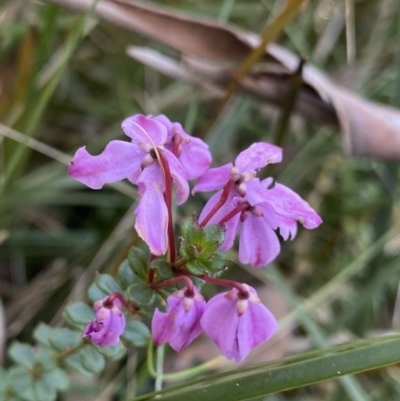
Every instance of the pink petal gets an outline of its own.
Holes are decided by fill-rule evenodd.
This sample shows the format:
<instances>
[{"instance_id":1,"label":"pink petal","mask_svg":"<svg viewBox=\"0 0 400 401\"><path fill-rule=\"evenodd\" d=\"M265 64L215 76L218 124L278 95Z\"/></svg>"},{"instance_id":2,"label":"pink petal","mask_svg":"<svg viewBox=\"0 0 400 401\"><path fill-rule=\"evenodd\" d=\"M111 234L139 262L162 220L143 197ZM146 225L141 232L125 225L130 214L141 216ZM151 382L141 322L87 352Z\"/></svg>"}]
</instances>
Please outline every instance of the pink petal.
<instances>
[{"instance_id":1,"label":"pink petal","mask_svg":"<svg viewBox=\"0 0 400 401\"><path fill-rule=\"evenodd\" d=\"M172 178L174 185L175 192L177 196L177 205L181 205L188 199L190 188L189 190L189 185L187 180L186 173L183 167L176 157L175 157L173 153L166 149L164 150L165 154L168 160Z\"/></svg>"},{"instance_id":2,"label":"pink petal","mask_svg":"<svg viewBox=\"0 0 400 401\"><path fill-rule=\"evenodd\" d=\"M253 144L247 149L241 152L237 157L235 161L235 165L239 170L241 174L248 171L255 173L259 169L271 163L280 163L282 159L282 150L280 147L270 144L262 142L258 142Z\"/></svg>"},{"instance_id":3,"label":"pink petal","mask_svg":"<svg viewBox=\"0 0 400 401\"><path fill-rule=\"evenodd\" d=\"M239 246L239 259L242 264L250 264L254 267L261 267L269 263L276 258L280 251L280 244L276 234L264 218L250 214L242 224Z\"/></svg>"},{"instance_id":4,"label":"pink petal","mask_svg":"<svg viewBox=\"0 0 400 401\"><path fill-rule=\"evenodd\" d=\"M246 183L246 199L250 204L250 205L254 206L265 201L268 196L268 192L266 188L263 186L258 178L255 178L250 181Z\"/></svg>"},{"instance_id":5,"label":"pink petal","mask_svg":"<svg viewBox=\"0 0 400 401\"><path fill-rule=\"evenodd\" d=\"M85 147L78 149L68 169L68 174L73 178L93 189L101 189L105 183L112 183L121 180L135 173L140 167L141 161L145 153L141 148L134 144L127 142L115 140L110 142L102 153L96 156L92 156L87 152Z\"/></svg>"},{"instance_id":6,"label":"pink petal","mask_svg":"<svg viewBox=\"0 0 400 401\"><path fill-rule=\"evenodd\" d=\"M150 117L139 114L129 117L122 122L122 128L125 134L131 138L133 142L137 144L142 143L151 143L149 136L150 136L155 145L162 145L166 142L167 138L167 130L165 126L161 123Z\"/></svg>"},{"instance_id":7,"label":"pink petal","mask_svg":"<svg viewBox=\"0 0 400 401\"><path fill-rule=\"evenodd\" d=\"M182 145L182 152L179 158L179 160L182 164L186 172L187 179L191 180L201 176L206 172L210 165L212 160L210 151L208 150L208 146L202 141L198 138L191 137L189 143Z\"/></svg>"},{"instance_id":8,"label":"pink petal","mask_svg":"<svg viewBox=\"0 0 400 401\"><path fill-rule=\"evenodd\" d=\"M196 183L192 191L193 196L197 192L207 192L217 190L223 188L230 178L230 170L233 166L231 162L225 165L217 168L213 168L206 171L199 179Z\"/></svg>"},{"instance_id":9,"label":"pink petal","mask_svg":"<svg viewBox=\"0 0 400 401\"><path fill-rule=\"evenodd\" d=\"M311 208L309 204L293 191L287 187L276 182L274 187L268 190L268 201L273 207L276 213L286 218L293 219L300 222L305 228L312 229L318 227L322 222L322 220L318 214Z\"/></svg>"},{"instance_id":10,"label":"pink petal","mask_svg":"<svg viewBox=\"0 0 400 401\"><path fill-rule=\"evenodd\" d=\"M168 138L172 136L172 123L165 115L161 114L162 115L153 116L152 119L155 120L164 125L167 131L167 134ZM167 140L168 142L168 139Z\"/></svg>"},{"instance_id":11,"label":"pink petal","mask_svg":"<svg viewBox=\"0 0 400 401\"><path fill-rule=\"evenodd\" d=\"M239 318L236 309L236 301L229 300L224 296L228 293L224 292L214 296L207 304L206 309L200 322L203 329L206 333L216 344L220 349L222 354L229 359L233 359L235 355L236 343L236 335L238 322Z\"/></svg>"},{"instance_id":12,"label":"pink petal","mask_svg":"<svg viewBox=\"0 0 400 401\"><path fill-rule=\"evenodd\" d=\"M139 184L139 190L142 194L142 197L136 210L135 209L136 219L135 228L138 234L148 245L152 254L159 256L166 253L168 245L167 229L168 221L168 214L163 195L163 188L159 181L148 181L145 179L149 176L140 177L141 182ZM144 172L151 169L154 166L150 166L142 171Z\"/></svg>"}]
</instances>

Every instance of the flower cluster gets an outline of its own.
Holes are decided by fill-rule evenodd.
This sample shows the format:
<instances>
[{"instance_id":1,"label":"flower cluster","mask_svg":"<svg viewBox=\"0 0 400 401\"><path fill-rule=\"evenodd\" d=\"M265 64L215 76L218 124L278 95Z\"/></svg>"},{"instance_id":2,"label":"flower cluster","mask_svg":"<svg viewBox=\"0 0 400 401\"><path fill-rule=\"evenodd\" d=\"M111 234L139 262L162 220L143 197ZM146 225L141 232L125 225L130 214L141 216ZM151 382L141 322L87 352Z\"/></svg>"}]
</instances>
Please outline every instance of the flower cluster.
<instances>
[{"instance_id":1,"label":"flower cluster","mask_svg":"<svg viewBox=\"0 0 400 401\"><path fill-rule=\"evenodd\" d=\"M205 142L187 134L179 123L172 123L165 115L153 116L135 115L122 122L122 130L132 141L111 141L100 155L91 156L83 146L76 153L69 168L69 175L93 189L101 189L104 184L126 179L137 186L141 198L137 208L135 227L138 234L148 245L152 256L147 275L140 287L161 294L160 290L182 283L184 287L174 291L166 298L166 312L155 309L151 327L153 339L156 345L167 343L177 351L184 349L203 331L216 343L223 355L238 362L242 361L254 347L271 337L278 327L273 315L260 301L254 288L245 284L218 278L225 268L223 252L231 248L240 229L239 261L257 268L266 265L276 258L280 251L280 243L277 231L284 240L293 239L297 232L297 221L310 230L323 222L316 212L295 192L270 178L259 180L257 172L268 164L282 162L282 149L274 145L261 142L255 143L238 155L234 163L210 169L211 155ZM125 327L125 318L120 308L122 302L128 310L135 312L142 306L133 306L119 293L114 293L94 304L95 320L87 325L84 336L100 346L116 345ZM190 197L188 180L197 179L192 193L217 191L209 200L200 214L199 221L193 219L182 225L179 254L176 255L171 193L175 192L177 205L183 204ZM230 287L229 291L218 294L206 302L191 280L193 276L204 281ZM169 275L161 274L153 264L157 259L167 263Z\"/></svg>"}]
</instances>

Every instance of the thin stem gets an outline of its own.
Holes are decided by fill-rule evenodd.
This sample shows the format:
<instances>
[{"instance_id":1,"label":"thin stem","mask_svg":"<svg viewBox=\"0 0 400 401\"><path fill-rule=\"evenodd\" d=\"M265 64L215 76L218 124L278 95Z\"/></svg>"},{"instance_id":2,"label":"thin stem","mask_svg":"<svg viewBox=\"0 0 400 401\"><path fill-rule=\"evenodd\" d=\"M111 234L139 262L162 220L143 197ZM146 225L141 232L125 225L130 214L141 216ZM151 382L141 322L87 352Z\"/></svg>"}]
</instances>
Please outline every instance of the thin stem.
<instances>
[{"instance_id":1,"label":"thin stem","mask_svg":"<svg viewBox=\"0 0 400 401\"><path fill-rule=\"evenodd\" d=\"M199 225L202 228L206 225L215 214L226 202L229 196L230 192L233 187L235 182L234 178L231 178L225 185L222 192L221 197L217 203L216 203L212 209Z\"/></svg>"},{"instance_id":2,"label":"thin stem","mask_svg":"<svg viewBox=\"0 0 400 401\"><path fill-rule=\"evenodd\" d=\"M158 391L162 390L163 374L164 354L164 344L157 347L156 356L156 374L155 387L155 391Z\"/></svg>"},{"instance_id":3,"label":"thin stem","mask_svg":"<svg viewBox=\"0 0 400 401\"><path fill-rule=\"evenodd\" d=\"M168 214L168 228L167 228L169 244L169 262L174 263L176 257L175 240L173 224L172 207L172 178L170 169L169 164L164 152L160 151L159 154L160 158L159 161L164 172L165 180L165 191L164 196L167 208Z\"/></svg>"},{"instance_id":4,"label":"thin stem","mask_svg":"<svg viewBox=\"0 0 400 401\"><path fill-rule=\"evenodd\" d=\"M240 293L240 294L244 296L248 296L249 292L246 287L246 286L242 284L235 281L231 280L216 278L205 275L199 275L201 276L196 276L198 277L207 282L208 282L228 287L236 288Z\"/></svg>"},{"instance_id":5,"label":"thin stem","mask_svg":"<svg viewBox=\"0 0 400 401\"><path fill-rule=\"evenodd\" d=\"M149 268L148 283L151 284L152 284L152 283L154 280L155 273L155 269L153 268Z\"/></svg>"},{"instance_id":6,"label":"thin stem","mask_svg":"<svg viewBox=\"0 0 400 401\"><path fill-rule=\"evenodd\" d=\"M114 292L108 296L103 305L107 307L109 306L112 307L113 305L114 300L117 299L121 302L128 311L132 313L136 313L140 308L131 305L127 302L123 296L123 295L118 292Z\"/></svg>"},{"instance_id":7,"label":"thin stem","mask_svg":"<svg viewBox=\"0 0 400 401\"><path fill-rule=\"evenodd\" d=\"M193 283L191 279L189 277L185 276L181 276L174 278L155 284L152 285L151 288L157 290L177 284L182 282L186 284L188 295L192 294L193 292Z\"/></svg>"},{"instance_id":8,"label":"thin stem","mask_svg":"<svg viewBox=\"0 0 400 401\"><path fill-rule=\"evenodd\" d=\"M238 206L227 214L226 216L219 221L219 224L221 224L225 223L231 219L234 216L239 213L240 213L248 208L251 205L247 202L245 202Z\"/></svg>"}]
</instances>

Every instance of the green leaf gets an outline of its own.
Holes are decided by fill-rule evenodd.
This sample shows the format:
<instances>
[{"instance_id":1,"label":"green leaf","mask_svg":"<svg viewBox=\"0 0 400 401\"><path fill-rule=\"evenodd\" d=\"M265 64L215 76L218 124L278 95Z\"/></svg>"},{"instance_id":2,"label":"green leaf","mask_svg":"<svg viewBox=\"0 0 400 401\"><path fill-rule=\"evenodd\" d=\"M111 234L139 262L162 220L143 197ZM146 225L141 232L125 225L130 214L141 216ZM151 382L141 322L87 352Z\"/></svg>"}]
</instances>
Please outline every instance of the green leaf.
<instances>
[{"instance_id":1,"label":"green leaf","mask_svg":"<svg viewBox=\"0 0 400 401\"><path fill-rule=\"evenodd\" d=\"M111 275L107 274L103 274L97 273L96 277L95 282L99 289L104 292L108 295L114 292L117 292L122 293L123 291L121 287L117 282Z\"/></svg>"},{"instance_id":2,"label":"green leaf","mask_svg":"<svg viewBox=\"0 0 400 401\"><path fill-rule=\"evenodd\" d=\"M212 225L202 228L199 227L196 219L192 217L185 220L182 226L182 234L184 239L180 245L180 255L188 261L187 266L192 273L198 275L206 273L208 274L222 271L225 267L228 259L225 254L217 250L224 239L225 231L222 225Z\"/></svg>"},{"instance_id":3,"label":"green leaf","mask_svg":"<svg viewBox=\"0 0 400 401\"><path fill-rule=\"evenodd\" d=\"M78 347L82 342L82 333L77 331L72 330L67 328L54 328L49 338L49 342L56 350L60 351L64 351L73 349Z\"/></svg>"},{"instance_id":4,"label":"green leaf","mask_svg":"<svg viewBox=\"0 0 400 401\"><path fill-rule=\"evenodd\" d=\"M93 376L93 371L89 370L84 367L82 358L81 357L81 350L79 350L79 351L65 358L64 362L67 367L85 376L89 377Z\"/></svg>"},{"instance_id":5,"label":"green leaf","mask_svg":"<svg viewBox=\"0 0 400 401\"><path fill-rule=\"evenodd\" d=\"M43 376L43 380L50 383L57 389L61 391L65 391L69 388L70 382L69 376L65 371L60 368L56 367L49 372L46 372Z\"/></svg>"},{"instance_id":6,"label":"green leaf","mask_svg":"<svg viewBox=\"0 0 400 401\"><path fill-rule=\"evenodd\" d=\"M139 248L135 247L131 247L128 254L128 262L134 273L139 276L142 280L146 281L148 276L148 266L149 264L147 255Z\"/></svg>"},{"instance_id":7,"label":"green leaf","mask_svg":"<svg viewBox=\"0 0 400 401\"><path fill-rule=\"evenodd\" d=\"M155 269L156 269L157 274L161 279L166 280L170 279L174 276L172 271L171 266L168 262L161 258L158 258L153 261L152 260L151 267Z\"/></svg>"},{"instance_id":8,"label":"green leaf","mask_svg":"<svg viewBox=\"0 0 400 401\"><path fill-rule=\"evenodd\" d=\"M173 401L177 399L189 399L193 401L216 401L228 399L232 401L241 401L259 397L264 397L271 394L313 384L322 381L336 378L347 375L375 369L394 364L400 363L400 335L385 337L373 340L369 340L352 344L348 344L319 351L319 356L315 356L315 352L298 355L285 365L271 368L271 364L284 363L285 360L277 361L263 365L237 370L220 375L224 379L216 383L217 375L187 383L183 386L176 386L157 393L153 393L134 399L138 401L143 399L152 400ZM168 393L160 398L155 395ZM189 388L202 383L201 387Z\"/></svg>"},{"instance_id":9,"label":"green leaf","mask_svg":"<svg viewBox=\"0 0 400 401\"><path fill-rule=\"evenodd\" d=\"M131 321L127 323L127 324L124 332L122 338L131 345L135 347L146 347L150 338L150 330L146 325L139 321Z\"/></svg>"},{"instance_id":10,"label":"green leaf","mask_svg":"<svg viewBox=\"0 0 400 401\"><path fill-rule=\"evenodd\" d=\"M88 295L89 299L93 302L104 299L108 294L99 289L99 288L95 282L91 284L88 290Z\"/></svg>"},{"instance_id":11,"label":"green leaf","mask_svg":"<svg viewBox=\"0 0 400 401\"><path fill-rule=\"evenodd\" d=\"M132 269L127 259L126 261L125 259L119 267L118 272L118 276L120 281L122 285L125 289L130 285L133 283L135 274Z\"/></svg>"},{"instance_id":12,"label":"green leaf","mask_svg":"<svg viewBox=\"0 0 400 401\"><path fill-rule=\"evenodd\" d=\"M57 397L57 391L54 385L50 382L45 379L45 378L42 377L37 380L34 381L33 386L34 391L36 398L37 401L54 401Z\"/></svg>"},{"instance_id":13,"label":"green leaf","mask_svg":"<svg viewBox=\"0 0 400 401\"><path fill-rule=\"evenodd\" d=\"M87 345L82 348L80 352L83 367L88 371L95 373L99 373L104 369L105 365L105 359L103 355L97 351L97 349L92 345Z\"/></svg>"},{"instance_id":14,"label":"green leaf","mask_svg":"<svg viewBox=\"0 0 400 401\"><path fill-rule=\"evenodd\" d=\"M34 330L33 335L34 339L42 345L49 347L52 345L49 342L49 338L53 330L51 327L43 323L39 323Z\"/></svg>"},{"instance_id":15,"label":"green leaf","mask_svg":"<svg viewBox=\"0 0 400 401\"><path fill-rule=\"evenodd\" d=\"M16 364L25 366L29 368L33 367L34 363L34 352L33 347L25 343L13 342L8 351L9 356Z\"/></svg>"},{"instance_id":16,"label":"green leaf","mask_svg":"<svg viewBox=\"0 0 400 401\"><path fill-rule=\"evenodd\" d=\"M121 343L119 343L113 346L103 347L102 347L95 345L95 347L97 351L109 358L113 360L118 360L122 358L126 354L126 350Z\"/></svg>"},{"instance_id":17,"label":"green leaf","mask_svg":"<svg viewBox=\"0 0 400 401\"><path fill-rule=\"evenodd\" d=\"M64 309L63 316L66 321L72 325L80 329L86 326L86 324L94 319L94 313L92 309L86 304L82 302L78 302L69 305Z\"/></svg>"},{"instance_id":18,"label":"green leaf","mask_svg":"<svg viewBox=\"0 0 400 401\"><path fill-rule=\"evenodd\" d=\"M35 362L36 364L41 366L43 370L47 371L53 369L57 366L57 361L56 359L53 351L47 348L39 348L39 349L35 357Z\"/></svg>"},{"instance_id":19,"label":"green leaf","mask_svg":"<svg viewBox=\"0 0 400 401\"><path fill-rule=\"evenodd\" d=\"M146 282L136 275L133 284L129 286L126 292L129 299L136 305L143 308L150 306L154 302L155 298L155 293L149 286Z\"/></svg>"},{"instance_id":20,"label":"green leaf","mask_svg":"<svg viewBox=\"0 0 400 401\"><path fill-rule=\"evenodd\" d=\"M12 389L15 394L27 401L38 401L33 387L33 379L28 368L23 366L17 366L9 368L8 374L9 382Z\"/></svg>"}]
</instances>

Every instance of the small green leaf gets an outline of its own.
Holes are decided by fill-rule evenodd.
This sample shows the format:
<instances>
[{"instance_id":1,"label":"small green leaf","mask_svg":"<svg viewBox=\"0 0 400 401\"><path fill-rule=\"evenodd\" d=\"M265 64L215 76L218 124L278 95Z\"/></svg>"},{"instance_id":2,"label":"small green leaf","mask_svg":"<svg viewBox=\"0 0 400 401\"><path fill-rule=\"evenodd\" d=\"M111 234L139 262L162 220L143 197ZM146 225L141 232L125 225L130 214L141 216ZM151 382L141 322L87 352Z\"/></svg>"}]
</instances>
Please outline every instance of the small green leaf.
<instances>
[{"instance_id":1,"label":"small green leaf","mask_svg":"<svg viewBox=\"0 0 400 401\"><path fill-rule=\"evenodd\" d=\"M50 347L49 338L52 332L53 328L43 323L39 323L34 330L33 335L34 339L42 345L45 346Z\"/></svg>"},{"instance_id":2,"label":"small green leaf","mask_svg":"<svg viewBox=\"0 0 400 401\"><path fill-rule=\"evenodd\" d=\"M82 342L82 333L77 331L72 330L67 328L54 328L49 338L50 343L56 350L60 351L64 351L73 349L78 347Z\"/></svg>"},{"instance_id":3,"label":"small green leaf","mask_svg":"<svg viewBox=\"0 0 400 401\"><path fill-rule=\"evenodd\" d=\"M85 376L89 377L93 376L93 372L89 370L86 369L83 365L83 361L81 357L81 349L80 351L71 355L66 358L65 358L64 362L67 367Z\"/></svg>"},{"instance_id":4,"label":"small green leaf","mask_svg":"<svg viewBox=\"0 0 400 401\"><path fill-rule=\"evenodd\" d=\"M140 307L146 307L150 305L154 302L155 298L155 292L150 288L148 284L136 275L135 279L133 284L129 286L126 292L129 299L136 305Z\"/></svg>"},{"instance_id":5,"label":"small green leaf","mask_svg":"<svg viewBox=\"0 0 400 401\"><path fill-rule=\"evenodd\" d=\"M53 369L57 366L57 362L53 351L47 348L39 348L39 349L35 357L35 363L41 366L43 370L47 371Z\"/></svg>"},{"instance_id":6,"label":"small green leaf","mask_svg":"<svg viewBox=\"0 0 400 401\"><path fill-rule=\"evenodd\" d=\"M70 382L69 376L65 371L60 368L56 367L50 371L43 374L43 380L50 383L57 389L61 391L65 391L69 388Z\"/></svg>"},{"instance_id":7,"label":"small green leaf","mask_svg":"<svg viewBox=\"0 0 400 401\"><path fill-rule=\"evenodd\" d=\"M128 262L134 273L136 273L142 280L146 281L148 274L148 266L149 264L147 255L139 248L135 247L131 247L128 254Z\"/></svg>"},{"instance_id":8,"label":"small green leaf","mask_svg":"<svg viewBox=\"0 0 400 401\"><path fill-rule=\"evenodd\" d=\"M204 274L207 268L199 261L195 259L194 259L187 262L187 267L190 272L195 275L199 275Z\"/></svg>"},{"instance_id":9,"label":"small green leaf","mask_svg":"<svg viewBox=\"0 0 400 401\"><path fill-rule=\"evenodd\" d=\"M95 282L91 284L88 290L88 295L89 299L93 302L95 302L99 300L104 299L108 294L99 289L99 288Z\"/></svg>"},{"instance_id":10,"label":"small green leaf","mask_svg":"<svg viewBox=\"0 0 400 401\"><path fill-rule=\"evenodd\" d=\"M121 287L117 282L111 275L107 274L103 274L97 273L95 281L99 289L104 292L108 295L114 292L117 292L122 293L123 291Z\"/></svg>"},{"instance_id":11,"label":"small green leaf","mask_svg":"<svg viewBox=\"0 0 400 401\"><path fill-rule=\"evenodd\" d=\"M158 258L153 261L152 260L151 267L155 269L156 269L157 274L161 279L165 280L169 279L173 277L173 272L171 268L171 266L168 262L161 258Z\"/></svg>"},{"instance_id":12,"label":"small green leaf","mask_svg":"<svg viewBox=\"0 0 400 401\"><path fill-rule=\"evenodd\" d=\"M104 369L105 365L105 359L103 355L97 351L95 347L91 345L87 345L82 348L80 352L83 367L87 370L95 373L99 373Z\"/></svg>"},{"instance_id":13,"label":"small green leaf","mask_svg":"<svg viewBox=\"0 0 400 401\"><path fill-rule=\"evenodd\" d=\"M14 342L10 347L8 351L8 355L13 361L19 365L22 365L29 368L33 367L34 363L34 352L33 347L29 345L24 343Z\"/></svg>"},{"instance_id":14,"label":"small green leaf","mask_svg":"<svg viewBox=\"0 0 400 401\"><path fill-rule=\"evenodd\" d=\"M94 319L94 314L92 309L86 304L82 302L78 302L69 305L64 309L63 316L66 321L72 325L78 328L82 328L86 326L86 324Z\"/></svg>"},{"instance_id":15,"label":"small green leaf","mask_svg":"<svg viewBox=\"0 0 400 401\"><path fill-rule=\"evenodd\" d=\"M23 366L18 366L14 367L11 367L8 372L8 377L10 385L14 393L18 396L22 398L27 401L38 401L33 387L33 379L28 368Z\"/></svg>"},{"instance_id":16,"label":"small green leaf","mask_svg":"<svg viewBox=\"0 0 400 401\"><path fill-rule=\"evenodd\" d=\"M102 347L95 345L95 347L97 351L109 358L113 360L118 360L122 358L126 354L126 350L121 343L119 343L113 346L103 347Z\"/></svg>"},{"instance_id":17,"label":"small green leaf","mask_svg":"<svg viewBox=\"0 0 400 401\"><path fill-rule=\"evenodd\" d=\"M147 346L150 336L150 331L146 325L139 321L131 321L127 323L127 324L124 332L122 338L131 345L135 347L143 347Z\"/></svg>"},{"instance_id":18,"label":"small green leaf","mask_svg":"<svg viewBox=\"0 0 400 401\"><path fill-rule=\"evenodd\" d=\"M34 381L33 386L33 387L36 398L37 401L54 401L57 397L57 391L54 385L50 382L46 380L42 377Z\"/></svg>"},{"instance_id":19,"label":"small green leaf","mask_svg":"<svg viewBox=\"0 0 400 401\"><path fill-rule=\"evenodd\" d=\"M122 285L125 289L130 285L133 283L135 274L132 269L127 259L126 261L125 259L119 267L118 272L118 276L120 281Z\"/></svg>"}]
</instances>

